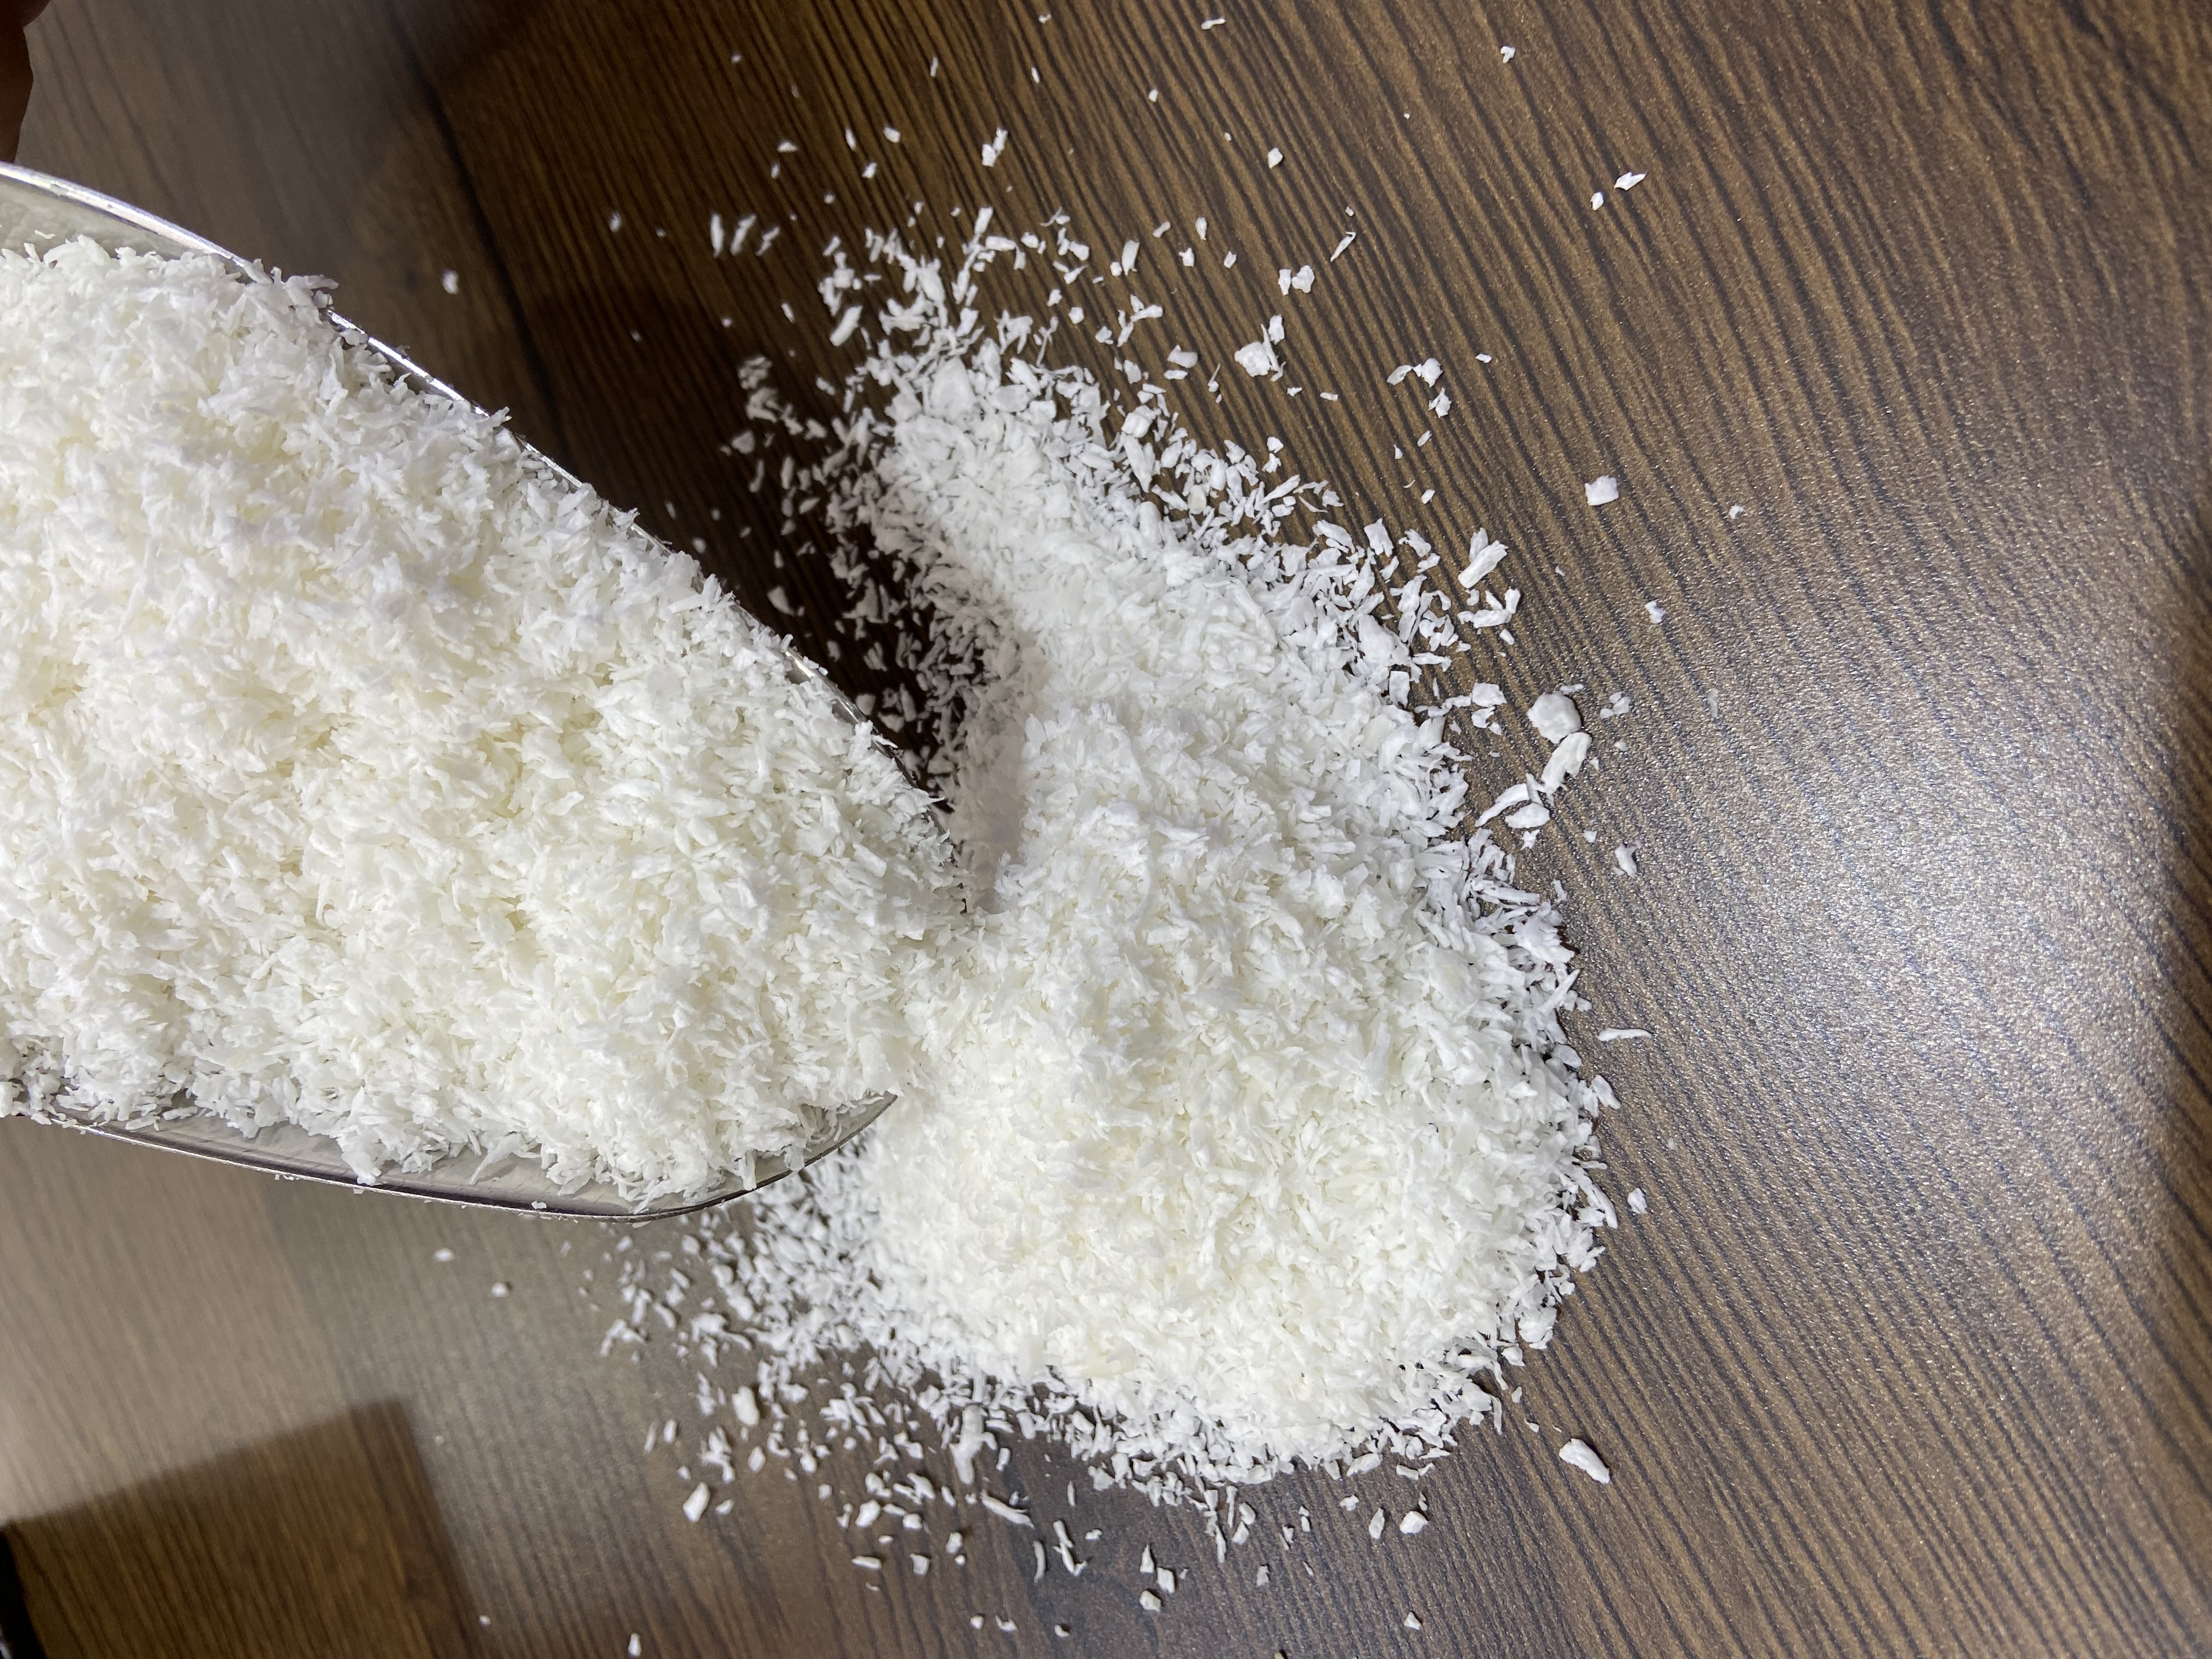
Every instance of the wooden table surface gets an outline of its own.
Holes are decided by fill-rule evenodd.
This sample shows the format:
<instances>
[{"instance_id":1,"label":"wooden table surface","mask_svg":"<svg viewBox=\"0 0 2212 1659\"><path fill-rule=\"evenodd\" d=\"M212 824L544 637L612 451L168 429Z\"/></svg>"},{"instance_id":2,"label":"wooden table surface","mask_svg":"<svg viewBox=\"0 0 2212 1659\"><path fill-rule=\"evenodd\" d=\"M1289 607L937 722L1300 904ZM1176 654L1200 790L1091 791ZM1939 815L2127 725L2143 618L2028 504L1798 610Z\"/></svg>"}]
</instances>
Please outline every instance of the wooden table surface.
<instances>
[{"instance_id":1,"label":"wooden table surface","mask_svg":"<svg viewBox=\"0 0 2212 1659\"><path fill-rule=\"evenodd\" d=\"M692 1376L665 1348L605 1360L583 1273L609 1235L226 1173L17 1121L0 1124L0 1514L48 1654L579 1656L841 1655L2179 1655L2212 1650L2212 1182L2208 1182L2208 699L2212 682L2212 10L2187 0L1357 0L1353 3L605 0L60 0L32 33L40 82L21 159L119 194L279 265L339 277L342 304L727 575L749 601L790 582L802 641L830 599L807 566L771 569L772 509L716 447L740 425L739 360L768 351L795 396L843 366L811 288L829 237L988 203L1015 228L1062 208L1094 247L1139 238L1152 354L1183 342L1218 362L1279 310L1298 398L1238 374L1188 406L1209 436L1285 440L1299 468L1450 548L1480 524L1514 545L1525 624L1493 665L1518 702L1565 679L1635 700L1527 873L1565 884L1593 1015L1656 1035L1604 1052L1624 1109L1603 1126L1615 1182L1650 1192L1525 1377L1535 1433L1477 1434L1426 1487L1437 1526L1373 1544L1321 1478L1261 1489L1261 1540L1216 1570L1194 1516L1084 1487L1035 1444L1009 1474L1099 1541L1091 1573L1031 1583L1020 1540L976 1523L965 1570L870 1578L807 1483L741 1476L734 1513L687 1524L675 1454L640 1449L664 1418L695 1425ZM713 257L709 213L786 227L765 256ZM1437 422L1386 371L1434 353L1456 407ZM1135 1604L1145 1544L1188 1575L1157 1617ZM1599 1447L1616 1476L1601 1489L1555 1460L1566 1433ZM1311 295L1279 295L1277 270L1312 262ZM1316 1530L1285 1549L1273 1528L1304 1503ZM1622 498L1594 513L1580 485L1606 471Z\"/></svg>"}]
</instances>

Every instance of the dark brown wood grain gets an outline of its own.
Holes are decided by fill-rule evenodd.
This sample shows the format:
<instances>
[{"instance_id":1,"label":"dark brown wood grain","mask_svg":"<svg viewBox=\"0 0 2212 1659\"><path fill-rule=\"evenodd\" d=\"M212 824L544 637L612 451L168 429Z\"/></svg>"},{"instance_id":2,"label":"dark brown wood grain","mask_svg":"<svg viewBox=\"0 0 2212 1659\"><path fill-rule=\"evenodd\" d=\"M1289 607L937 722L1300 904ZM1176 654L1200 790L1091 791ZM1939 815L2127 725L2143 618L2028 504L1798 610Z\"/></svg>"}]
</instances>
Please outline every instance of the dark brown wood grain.
<instances>
[{"instance_id":1,"label":"dark brown wood grain","mask_svg":"<svg viewBox=\"0 0 2212 1659\"><path fill-rule=\"evenodd\" d=\"M431 1518L386 1504L383 1550L461 1610L383 1650L613 1656L636 1631L647 1654L2179 1655L2212 1649L2212 1176L2208 1176L2212 690L2212 13L2148 0L1277 3L639 3L61 0L32 33L40 82L22 159L124 195L252 254L341 278L341 302L724 574L751 604L783 582L817 650L836 596L720 444L740 423L739 361L765 352L804 405L843 368L812 288L823 245L872 225L952 236L984 201L1016 228L1062 209L1096 249L1140 239L1137 291L1167 307L1132 346L1152 370L1181 343L1213 365L1280 311L1291 377L1187 400L1207 436L1285 441L1299 469L1453 550L1479 525L1512 544L1524 625L1469 663L1526 699L1565 680L1635 699L1523 874L1565 884L1596 1025L1652 1029L1603 1053L1624 1109L1603 1130L1616 1184L1650 1193L1525 1376L1530 1431L1477 1434L1426 1486L1436 1527L1372 1545L1321 1479L1261 1488L1262 1537L1307 1504L1316 1532L1212 1559L1192 1516L1103 1494L1032 1445L1009 1476L1098 1542L1093 1572L1031 1584L1021 1540L976 1525L965 1571L868 1579L805 1483L741 1480L734 1514L687 1526L672 1455L640 1450L655 1422L692 1419L692 1377L666 1353L597 1358L608 1313L580 1276L612 1235L279 1184L13 1122L0 1125L0 1518L46 1538L157 1480L241 1455L310 1479L306 1430L385 1413L345 1455L356 1489L418 1455ZM712 257L713 211L785 225L768 256ZM1455 406L1440 421L1384 374L1433 352ZM1157 1618L1134 1603L1143 1545L1190 1572ZM1555 1460L1569 1433L1600 1448L1617 1478L1601 1490ZM1528 758L1519 736L1468 757L1481 787ZM1027 310L1052 279L1034 268L992 294ZM177 1626L229 1652L208 1607L180 1604ZM185 1482L251 1517L252 1483ZM1280 295L1277 269L1313 263L1313 294ZM1582 481L1618 474L1621 501L1591 511Z\"/></svg>"}]
</instances>

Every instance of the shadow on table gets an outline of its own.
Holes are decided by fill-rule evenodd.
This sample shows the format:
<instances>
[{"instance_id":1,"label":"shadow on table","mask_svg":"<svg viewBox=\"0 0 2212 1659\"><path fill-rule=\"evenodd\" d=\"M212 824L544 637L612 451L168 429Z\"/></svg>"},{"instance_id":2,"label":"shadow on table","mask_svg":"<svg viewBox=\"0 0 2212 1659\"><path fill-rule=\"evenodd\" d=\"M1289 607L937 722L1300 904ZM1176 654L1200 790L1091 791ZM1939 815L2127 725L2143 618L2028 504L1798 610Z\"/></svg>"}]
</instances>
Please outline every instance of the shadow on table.
<instances>
[{"instance_id":1,"label":"shadow on table","mask_svg":"<svg viewBox=\"0 0 2212 1659\"><path fill-rule=\"evenodd\" d=\"M2151 1408L2169 1442L2150 1462L2150 1479L2175 1525L2180 1570L2201 1587L2212 1590L2212 1535L2200 1523L2212 1510L2212 476L2200 483L2192 518L2179 550L2185 613L2178 621L2172 731L2168 734L2170 893L2159 1014L2165 1041L2163 1110L2154 1150L2163 1178L2166 1223L2154 1328L2161 1362L2149 1367Z\"/></svg>"},{"instance_id":2,"label":"shadow on table","mask_svg":"<svg viewBox=\"0 0 2212 1659\"><path fill-rule=\"evenodd\" d=\"M471 1630L444 1533L401 1405L385 1401L308 1429L276 1437L69 1510L10 1522L3 1535L21 1587L22 1607L46 1659L411 1659L467 1654Z\"/></svg>"}]
</instances>

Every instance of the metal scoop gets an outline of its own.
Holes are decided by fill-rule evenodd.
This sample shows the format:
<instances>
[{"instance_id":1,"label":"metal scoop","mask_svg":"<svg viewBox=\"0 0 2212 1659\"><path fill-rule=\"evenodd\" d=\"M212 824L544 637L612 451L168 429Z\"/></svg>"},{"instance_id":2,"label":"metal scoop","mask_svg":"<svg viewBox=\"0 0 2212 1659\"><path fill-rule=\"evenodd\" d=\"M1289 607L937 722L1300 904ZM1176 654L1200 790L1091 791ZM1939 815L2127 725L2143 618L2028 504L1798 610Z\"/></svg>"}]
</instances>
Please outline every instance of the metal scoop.
<instances>
[{"instance_id":1,"label":"metal scoop","mask_svg":"<svg viewBox=\"0 0 2212 1659\"><path fill-rule=\"evenodd\" d=\"M623 1220L646 1220L696 1211L755 1189L827 1154L873 1121L896 1097L880 1094L860 1101L791 1160L762 1157L708 1191L639 1206L628 1202L608 1183L561 1189L518 1146L454 1156L422 1170L385 1172L373 1183L361 1182L334 1141L287 1123L262 1127L250 1137L180 1101L125 1122L99 1119L84 1109L53 1103L40 1107L37 1119L110 1138L268 1171L283 1177L315 1180L480 1206ZM0 162L0 247L45 246L82 235L112 251L210 254L251 270L252 262L153 215L80 185ZM419 390L468 402L402 353L364 334L365 345ZM526 444L529 461L575 488L582 482ZM794 678L823 680L823 671L785 645ZM857 726L873 729L872 722L832 685L840 710ZM354 325L331 312L332 325L349 331Z\"/></svg>"}]
</instances>

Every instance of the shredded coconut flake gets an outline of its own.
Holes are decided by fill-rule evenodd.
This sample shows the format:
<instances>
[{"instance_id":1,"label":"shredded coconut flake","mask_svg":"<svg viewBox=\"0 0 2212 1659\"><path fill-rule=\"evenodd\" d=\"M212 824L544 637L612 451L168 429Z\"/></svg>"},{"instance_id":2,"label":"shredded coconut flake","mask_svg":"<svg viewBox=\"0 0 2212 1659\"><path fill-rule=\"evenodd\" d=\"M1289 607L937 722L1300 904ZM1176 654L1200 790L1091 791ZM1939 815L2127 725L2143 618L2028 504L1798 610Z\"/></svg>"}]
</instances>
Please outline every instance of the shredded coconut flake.
<instances>
[{"instance_id":1,"label":"shredded coconut flake","mask_svg":"<svg viewBox=\"0 0 2212 1659\"><path fill-rule=\"evenodd\" d=\"M1561 1461L1583 1472L1601 1485L1610 1485L1612 1479L1610 1469L1597 1453L1579 1439L1570 1439L1561 1447L1558 1455Z\"/></svg>"},{"instance_id":2,"label":"shredded coconut flake","mask_svg":"<svg viewBox=\"0 0 2212 1659\"><path fill-rule=\"evenodd\" d=\"M1484 531L1477 530L1471 541L1468 563L1462 577L1462 584L1471 592L1497 568L1507 554L1508 549L1503 542L1491 542Z\"/></svg>"},{"instance_id":3,"label":"shredded coconut flake","mask_svg":"<svg viewBox=\"0 0 2212 1659\"><path fill-rule=\"evenodd\" d=\"M1234 359L1248 374L1255 378L1273 373L1279 368L1279 362L1270 342L1265 338L1240 346L1233 355Z\"/></svg>"},{"instance_id":4,"label":"shredded coconut flake","mask_svg":"<svg viewBox=\"0 0 2212 1659\"><path fill-rule=\"evenodd\" d=\"M1559 739L1547 760L1538 784L1546 796L1555 793L1567 778L1578 775L1589 755L1592 739L1587 732L1578 730L1569 733Z\"/></svg>"},{"instance_id":5,"label":"shredded coconut flake","mask_svg":"<svg viewBox=\"0 0 2212 1659\"><path fill-rule=\"evenodd\" d=\"M1582 731L1583 724L1578 709L1571 696L1565 692L1554 690L1540 696L1527 712L1529 721L1547 742L1557 745L1572 733Z\"/></svg>"},{"instance_id":6,"label":"shredded coconut flake","mask_svg":"<svg viewBox=\"0 0 2212 1659\"><path fill-rule=\"evenodd\" d=\"M531 1157L564 1185L606 1178L635 1199L699 1189L758 1154L795 1153L855 1102L909 1086L912 984L932 976L966 921L961 884L920 793L829 692L714 583L582 489L533 463L494 416L410 387L329 324L314 281L246 278L215 258L111 254L81 240L0 260L0 540L9 647L0 660L0 1079L19 1108L63 1099L118 1121L190 1103L242 1128L286 1118L336 1139L362 1178L459 1154Z\"/></svg>"}]
</instances>

